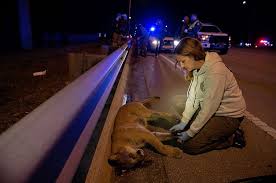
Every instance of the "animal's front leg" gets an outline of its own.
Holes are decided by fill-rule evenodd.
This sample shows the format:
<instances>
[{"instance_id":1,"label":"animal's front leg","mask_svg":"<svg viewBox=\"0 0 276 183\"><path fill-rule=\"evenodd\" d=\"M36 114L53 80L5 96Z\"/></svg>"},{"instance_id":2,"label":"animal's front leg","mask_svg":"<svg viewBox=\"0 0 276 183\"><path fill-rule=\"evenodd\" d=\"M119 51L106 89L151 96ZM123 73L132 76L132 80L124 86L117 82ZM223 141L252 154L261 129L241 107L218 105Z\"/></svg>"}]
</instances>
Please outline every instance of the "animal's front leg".
<instances>
[{"instance_id":1,"label":"animal's front leg","mask_svg":"<svg viewBox=\"0 0 276 183\"><path fill-rule=\"evenodd\" d=\"M155 126L149 124L145 127L152 132L160 132L167 133L170 131L163 128Z\"/></svg>"},{"instance_id":2,"label":"animal's front leg","mask_svg":"<svg viewBox=\"0 0 276 183\"><path fill-rule=\"evenodd\" d=\"M174 138L172 134L169 132L151 132L161 141L165 141L170 140Z\"/></svg>"},{"instance_id":3,"label":"animal's front leg","mask_svg":"<svg viewBox=\"0 0 276 183\"><path fill-rule=\"evenodd\" d=\"M170 114L162 112L152 111L152 113L147 119L149 125L160 127L168 130L173 126L177 124L178 124L180 119L175 115Z\"/></svg>"},{"instance_id":4,"label":"animal's front leg","mask_svg":"<svg viewBox=\"0 0 276 183\"><path fill-rule=\"evenodd\" d=\"M151 145L159 152L170 157L179 158L183 157L182 156L182 150L176 147L173 147L168 145L164 145L156 136L151 133L147 133L143 134L145 141L145 142Z\"/></svg>"}]
</instances>

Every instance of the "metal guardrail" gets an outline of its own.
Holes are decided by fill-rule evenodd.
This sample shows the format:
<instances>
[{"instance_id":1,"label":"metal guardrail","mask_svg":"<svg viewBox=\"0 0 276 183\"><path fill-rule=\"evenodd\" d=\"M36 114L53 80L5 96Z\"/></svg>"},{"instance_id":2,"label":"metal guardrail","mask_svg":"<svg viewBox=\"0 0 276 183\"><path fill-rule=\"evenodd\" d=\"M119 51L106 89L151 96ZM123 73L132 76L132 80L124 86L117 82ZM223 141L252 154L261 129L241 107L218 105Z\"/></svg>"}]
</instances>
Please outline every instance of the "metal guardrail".
<instances>
[{"instance_id":1,"label":"metal guardrail","mask_svg":"<svg viewBox=\"0 0 276 183\"><path fill-rule=\"evenodd\" d=\"M130 49L123 68L115 91L114 96L104 123L100 137L91 162L89 165L89 169L85 175L85 183L106 183L113 182L115 177L115 169L110 166L108 162L108 158L110 157L112 142L111 138L113 131L114 124L117 113L122 105L126 104L126 98L128 91L128 83L131 78L130 76L131 70L130 65L132 65L131 61L132 57L129 55L132 55L132 49Z\"/></svg>"},{"instance_id":2,"label":"metal guardrail","mask_svg":"<svg viewBox=\"0 0 276 183\"><path fill-rule=\"evenodd\" d=\"M70 182L74 175L90 137L96 124L118 74L127 54L128 45L124 45L115 51L63 89L57 93L26 116L0 136L0 182L4 183L21 182Z\"/></svg>"}]
</instances>

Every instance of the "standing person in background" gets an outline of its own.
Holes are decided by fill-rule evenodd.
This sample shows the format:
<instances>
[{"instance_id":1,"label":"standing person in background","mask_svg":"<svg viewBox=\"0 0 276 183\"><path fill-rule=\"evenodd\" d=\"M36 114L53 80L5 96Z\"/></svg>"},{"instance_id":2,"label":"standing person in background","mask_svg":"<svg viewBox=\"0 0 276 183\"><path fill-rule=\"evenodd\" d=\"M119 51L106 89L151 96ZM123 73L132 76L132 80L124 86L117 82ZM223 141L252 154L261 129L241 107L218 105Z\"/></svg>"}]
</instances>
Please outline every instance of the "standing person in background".
<instances>
[{"instance_id":1,"label":"standing person in background","mask_svg":"<svg viewBox=\"0 0 276 183\"><path fill-rule=\"evenodd\" d=\"M133 40L134 54L132 54L136 57L140 55L144 57L146 57L147 53L147 47L149 39L149 34L145 28L142 24L138 24L137 26L136 24L136 31L133 38L134 38Z\"/></svg>"},{"instance_id":2,"label":"standing person in background","mask_svg":"<svg viewBox=\"0 0 276 183\"><path fill-rule=\"evenodd\" d=\"M178 136L178 139L181 143L177 145L185 152L189 154L198 154L214 150L227 148L231 146L241 148L245 146L243 131L239 129L240 124L243 120L246 108L246 104L241 91L233 74L224 64L221 57L215 52L205 52L200 42L196 39L188 37L183 39L182 39L175 50L177 62L179 62L181 67L189 72L191 77L191 82L187 93L187 97L183 96L178 96L174 98L173 105L176 110L180 113L182 113L181 122L170 129L172 132Z\"/></svg>"},{"instance_id":3,"label":"standing person in background","mask_svg":"<svg viewBox=\"0 0 276 183\"><path fill-rule=\"evenodd\" d=\"M120 37L120 28L119 23L121 16L121 15L122 14L118 13L113 24L113 28L112 39L112 47L115 48L119 47Z\"/></svg>"},{"instance_id":4,"label":"standing person in background","mask_svg":"<svg viewBox=\"0 0 276 183\"><path fill-rule=\"evenodd\" d=\"M163 37L164 39L165 27L162 21L160 20L162 19L158 19L156 23L155 24L155 35L158 40L158 42L156 46L155 53L156 58L159 55L160 47L162 43Z\"/></svg>"},{"instance_id":5,"label":"standing person in background","mask_svg":"<svg viewBox=\"0 0 276 183\"><path fill-rule=\"evenodd\" d=\"M180 33L180 37L181 39L188 36L188 31L190 24L190 18L188 16L184 16L183 21L182 19L183 23L181 27Z\"/></svg>"},{"instance_id":6,"label":"standing person in background","mask_svg":"<svg viewBox=\"0 0 276 183\"><path fill-rule=\"evenodd\" d=\"M122 14L120 19L119 22L119 26L120 32L123 37L126 37L128 33L128 16L126 14Z\"/></svg>"},{"instance_id":7,"label":"standing person in background","mask_svg":"<svg viewBox=\"0 0 276 183\"><path fill-rule=\"evenodd\" d=\"M197 37L197 33L200 29L201 27L201 23L198 19L197 15L196 14L192 14L190 19L191 23L188 29L188 36L191 37L195 38Z\"/></svg>"},{"instance_id":8,"label":"standing person in background","mask_svg":"<svg viewBox=\"0 0 276 183\"><path fill-rule=\"evenodd\" d=\"M139 54L144 57L146 57L147 53L147 46L149 39L149 34L148 32L142 24L140 24L138 29L140 36L139 34L139 39L138 43L139 47Z\"/></svg>"},{"instance_id":9,"label":"standing person in background","mask_svg":"<svg viewBox=\"0 0 276 183\"><path fill-rule=\"evenodd\" d=\"M124 42L124 40L127 34L127 27L128 29L127 22L127 16L126 14L122 14L118 13L114 23L114 30L112 36L112 47L115 48L120 47Z\"/></svg>"}]
</instances>

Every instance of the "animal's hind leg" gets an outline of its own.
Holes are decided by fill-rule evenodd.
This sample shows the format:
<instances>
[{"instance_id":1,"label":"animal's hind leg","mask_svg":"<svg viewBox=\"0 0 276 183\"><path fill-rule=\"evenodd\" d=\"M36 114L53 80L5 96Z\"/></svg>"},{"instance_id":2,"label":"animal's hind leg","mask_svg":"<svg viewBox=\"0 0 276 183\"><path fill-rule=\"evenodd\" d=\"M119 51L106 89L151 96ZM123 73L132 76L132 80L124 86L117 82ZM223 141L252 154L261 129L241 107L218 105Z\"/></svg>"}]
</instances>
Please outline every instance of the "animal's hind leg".
<instances>
[{"instance_id":1,"label":"animal's hind leg","mask_svg":"<svg viewBox=\"0 0 276 183\"><path fill-rule=\"evenodd\" d=\"M168 145L164 145L156 136L151 133L144 133L143 135L145 142L151 145L159 152L170 157L181 158L182 154L182 152L179 148L170 146Z\"/></svg>"}]
</instances>

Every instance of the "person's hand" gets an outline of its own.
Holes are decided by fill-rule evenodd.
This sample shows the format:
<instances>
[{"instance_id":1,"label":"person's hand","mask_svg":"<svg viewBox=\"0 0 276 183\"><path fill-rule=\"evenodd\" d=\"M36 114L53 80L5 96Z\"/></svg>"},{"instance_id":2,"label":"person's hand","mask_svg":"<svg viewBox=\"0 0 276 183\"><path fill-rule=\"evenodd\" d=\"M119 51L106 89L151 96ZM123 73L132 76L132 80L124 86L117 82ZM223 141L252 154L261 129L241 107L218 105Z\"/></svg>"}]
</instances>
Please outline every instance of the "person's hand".
<instances>
[{"instance_id":1,"label":"person's hand","mask_svg":"<svg viewBox=\"0 0 276 183\"><path fill-rule=\"evenodd\" d=\"M184 130L184 129L187 124L188 123L185 123L181 121L179 124L175 125L171 128L170 127L170 131L174 133L175 132Z\"/></svg>"},{"instance_id":2,"label":"person's hand","mask_svg":"<svg viewBox=\"0 0 276 183\"><path fill-rule=\"evenodd\" d=\"M183 143L191 138L187 133L186 131L178 133L177 134L178 138L177 136L179 142L182 143Z\"/></svg>"}]
</instances>

